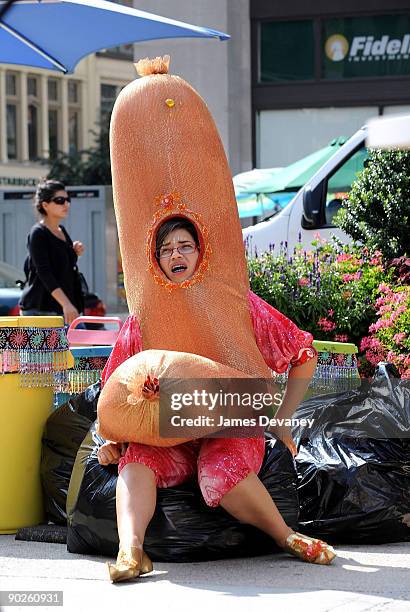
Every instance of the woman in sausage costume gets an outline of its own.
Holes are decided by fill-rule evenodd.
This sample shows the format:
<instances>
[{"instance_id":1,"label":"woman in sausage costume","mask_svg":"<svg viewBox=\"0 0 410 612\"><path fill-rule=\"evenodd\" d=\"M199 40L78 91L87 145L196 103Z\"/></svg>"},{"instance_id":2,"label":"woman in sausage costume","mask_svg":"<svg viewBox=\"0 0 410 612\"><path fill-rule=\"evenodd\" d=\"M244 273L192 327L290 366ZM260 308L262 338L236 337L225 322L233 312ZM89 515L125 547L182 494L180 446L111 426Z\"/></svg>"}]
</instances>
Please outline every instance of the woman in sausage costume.
<instances>
[{"instance_id":1,"label":"woman in sausage costume","mask_svg":"<svg viewBox=\"0 0 410 612\"><path fill-rule=\"evenodd\" d=\"M250 292L241 230L229 167L216 126L203 100L193 88L180 77L168 74L169 57L138 61L137 70L141 77L124 88L115 103L111 125L111 154L114 200L128 305L130 313L104 372L104 383L122 362L142 350L159 349L189 353L202 356L256 378L271 378L271 371L284 372L290 367L287 390L276 417L290 418L303 397L316 365L316 353L312 347L312 336L300 330L288 319ZM143 551L144 534L156 508L156 488L174 486L196 476L205 502L212 507L221 506L239 521L255 526L271 536L280 547L303 560L318 564L330 564L335 556L334 550L324 542L294 532L284 521L272 499L257 476L264 456L264 436L247 438L207 438L166 448L132 443L127 446L110 441L100 448L98 456L100 464L119 463L117 490L117 517L120 545L116 565L108 564L112 582L131 579L152 570L152 564ZM273 430L296 455L295 447L289 428Z\"/></svg>"}]
</instances>

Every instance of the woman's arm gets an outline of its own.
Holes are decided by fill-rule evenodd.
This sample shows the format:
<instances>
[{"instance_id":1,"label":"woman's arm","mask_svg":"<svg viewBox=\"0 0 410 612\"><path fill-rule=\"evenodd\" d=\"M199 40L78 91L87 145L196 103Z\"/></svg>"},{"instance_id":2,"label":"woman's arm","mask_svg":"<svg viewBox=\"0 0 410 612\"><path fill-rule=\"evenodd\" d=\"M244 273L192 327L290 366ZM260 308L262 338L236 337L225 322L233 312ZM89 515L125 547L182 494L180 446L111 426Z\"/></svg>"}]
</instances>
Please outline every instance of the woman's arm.
<instances>
[{"instance_id":1,"label":"woman's arm","mask_svg":"<svg viewBox=\"0 0 410 612\"><path fill-rule=\"evenodd\" d=\"M64 319L66 324L71 324L73 320L79 316L79 312L76 308L71 302L62 289L58 287L51 292L52 297L60 304L63 310Z\"/></svg>"},{"instance_id":2,"label":"woman's arm","mask_svg":"<svg viewBox=\"0 0 410 612\"><path fill-rule=\"evenodd\" d=\"M303 399L314 373L317 362L317 355L300 365L291 366L288 376L288 381L282 403L275 416L276 419L290 419ZM270 427L270 431L280 438L289 449L294 457L297 453L296 446L292 434L291 427L285 425Z\"/></svg>"}]
</instances>

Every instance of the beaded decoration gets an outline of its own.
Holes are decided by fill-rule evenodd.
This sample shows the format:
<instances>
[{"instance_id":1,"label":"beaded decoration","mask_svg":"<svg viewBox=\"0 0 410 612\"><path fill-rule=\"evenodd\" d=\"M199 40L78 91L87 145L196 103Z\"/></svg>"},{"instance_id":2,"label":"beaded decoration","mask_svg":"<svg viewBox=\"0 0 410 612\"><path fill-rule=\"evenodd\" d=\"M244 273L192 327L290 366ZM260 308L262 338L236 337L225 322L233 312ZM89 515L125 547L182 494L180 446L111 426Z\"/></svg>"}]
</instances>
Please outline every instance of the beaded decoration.
<instances>
[{"instance_id":1,"label":"beaded decoration","mask_svg":"<svg viewBox=\"0 0 410 612\"><path fill-rule=\"evenodd\" d=\"M66 373L68 366L69 345L64 328L8 327L0 327L0 374L15 373L20 373L20 383L22 387L54 387L56 391L66 389Z\"/></svg>"},{"instance_id":2,"label":"beaded decoration","mask_svg":"<svg viewBox=\"0 0 410 612\"><path fill-rule=\"evenodd\" d=\"M171 292L177 289L186 289L202 281L205 274L209 267L209 261L212 251L209 241L209 232L207 227L203 223L201 215L189 209L182 201L180 194L175 193L161 194L155 198L155 203L158 209L154 214L152 224L148 231L146 245L146 253L148 261L148 270L152 275L156 283L162 286L167 290ZM156 239L156 234L159 227L163 222L176 216L180 216L184 217L193 223L197 229L200 246L199 264L195 273L192 278L181 283L174 283L167 279L160 268L155 257Z\"/></svg>"},{"instance_id":3,"label":"beaded decoration","mask_svg":"<svg viewBox=\"0 0 410 612\"><path fill-rule=\"evenodd\" d=\"M89 386L97 382L101 378L102 372L105 366L109 356L101 356L75 357L75 364L73 369L68 370L67 375L67 388L66 393L73 394L81 393Z\"/></svg>"}]
</instances>

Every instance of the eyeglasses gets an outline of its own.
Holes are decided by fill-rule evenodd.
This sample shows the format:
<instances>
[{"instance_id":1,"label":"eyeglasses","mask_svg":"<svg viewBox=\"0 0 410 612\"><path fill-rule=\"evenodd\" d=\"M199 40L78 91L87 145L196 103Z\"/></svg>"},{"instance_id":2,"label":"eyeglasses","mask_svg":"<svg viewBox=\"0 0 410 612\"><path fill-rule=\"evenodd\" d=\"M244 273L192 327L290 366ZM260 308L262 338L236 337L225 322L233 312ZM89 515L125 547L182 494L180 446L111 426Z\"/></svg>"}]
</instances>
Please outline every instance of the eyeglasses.
<instances>
[{"instance_id":1,"label":"eyeglasses","mask_svg":"<svg viewBox=\"0 0 410 612\"><path fill-rule=\"evenodd\" d=\"M69 203L71 202L71 199L68 195L67 197L61 196L56 196L49 201L55 203L58 205L64 205L66 202Z\"/></svg>"},{"instance_id":2,"label":"eyeglasses","mask_svg":"<svg viewBox=\"0 0 410 612\"><path fill-rule=\"evenodd\" d=\"M156 256L160 259L166 259L170 258L175 250L182 255L188 255L193 253L197 248L196 244L187 243L176 247L162 247L156 251Z\"/></svg>"}]
</instances>

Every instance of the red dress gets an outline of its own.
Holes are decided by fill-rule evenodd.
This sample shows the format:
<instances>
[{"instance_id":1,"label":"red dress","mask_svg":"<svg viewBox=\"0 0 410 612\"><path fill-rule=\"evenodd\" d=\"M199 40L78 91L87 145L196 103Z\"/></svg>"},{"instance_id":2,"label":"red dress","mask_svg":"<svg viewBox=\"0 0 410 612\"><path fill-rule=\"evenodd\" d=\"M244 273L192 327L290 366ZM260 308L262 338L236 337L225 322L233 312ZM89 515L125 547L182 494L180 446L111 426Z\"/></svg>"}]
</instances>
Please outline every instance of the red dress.
<instances>
[{"instance_id":1,"label":"red dress","mask_svg":"<svg viewBox=\"0 0 410 612\"><path fill-rule=\"evenodd\" d=\"M141 463L153 470L158 487L164 488L177 485L196 477L205 501L211 507L218 506L222 497L251 472L258 473L262 465L265 443L261 436L253 438L214 438L202 439L172 447L154 447L136 443L129 443L126 453L120 460L118 468L119 472L129 463ZM250 311L257 345L267 365L277 373L284 373L290 365L294 366L299 365L314 357L317 352L311 347L313 338L311 334L301 330L291 321L250 291L248 297ZM142 338L138 321L132 315L126 320L109 359L103 372L103 383L122 362L142 350Z\"/></svg>"}]
</instances>

